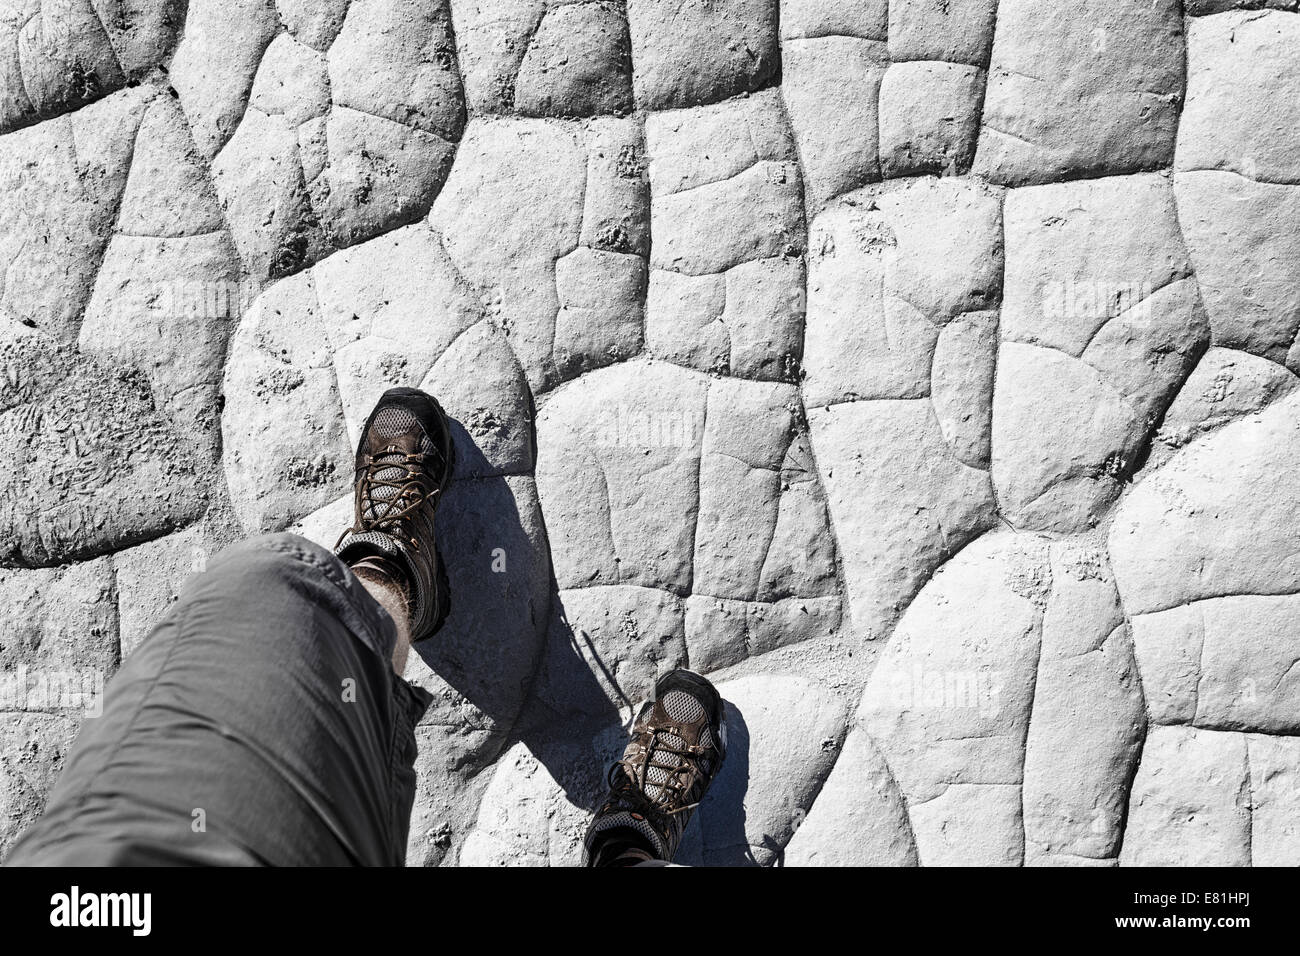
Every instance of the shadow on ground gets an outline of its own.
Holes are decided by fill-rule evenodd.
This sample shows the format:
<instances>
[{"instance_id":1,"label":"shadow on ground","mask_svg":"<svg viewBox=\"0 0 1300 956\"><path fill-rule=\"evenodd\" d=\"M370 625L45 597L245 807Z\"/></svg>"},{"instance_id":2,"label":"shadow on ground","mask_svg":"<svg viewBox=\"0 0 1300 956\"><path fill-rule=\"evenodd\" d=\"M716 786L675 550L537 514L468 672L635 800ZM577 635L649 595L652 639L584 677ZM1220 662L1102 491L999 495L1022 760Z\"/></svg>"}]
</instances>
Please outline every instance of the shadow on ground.
<instances>
[{"instance_id":1,"label":"shadow on ground","mask_svg":"<svg viewBox=\"0 0 1300 956\"><path fill-rule=\"evenodd\" d=\"M499 475L460 422L452 422L458 460L456 476L439 513L440 541L452 589L452 610L445 627L434 640L415 648L426 665L471 706L431 712L433 720L460 722L464 751L450 756L470 774L484 770L508 747L521 741L560 786L570 804L590 814L604 801L607 770L625 747L631 716L643 703L621 688L613 661L604 661L593 641L568 621L557 583L551 571L547 541L531 478ZM745 831L744 801L749 779L749 734L742 714L728 703L729 749L723 768L688 829L678 861L696 865L755 865Z\"/></svg>"}]
</instances>

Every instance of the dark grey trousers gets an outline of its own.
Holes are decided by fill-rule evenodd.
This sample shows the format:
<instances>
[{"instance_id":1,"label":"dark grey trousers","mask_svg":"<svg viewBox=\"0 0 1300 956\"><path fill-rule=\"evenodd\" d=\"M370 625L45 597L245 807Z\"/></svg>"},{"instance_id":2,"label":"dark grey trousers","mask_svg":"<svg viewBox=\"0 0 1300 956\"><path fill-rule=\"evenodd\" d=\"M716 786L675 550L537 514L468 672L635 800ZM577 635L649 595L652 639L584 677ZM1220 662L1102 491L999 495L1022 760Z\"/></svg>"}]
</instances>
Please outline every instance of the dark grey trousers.
<instances>
[{"instance_id":1,"label":"dark grey trousers","mask_svg":"<svg viewBox=\"0 0 1300 956\"><path fill-rule=\"evenodd\" d=\"M85 720L42 818L23 836L6 861L8 865L268 864L273 865L402 865L415 789L415 727L430 702L430 696L394 675L390 662L397 635L392 619L332 554L300 537L281 533L251 540L225 551L191 582L171 611L108 684L102 717Z\"/></svg>"}]
</instances>

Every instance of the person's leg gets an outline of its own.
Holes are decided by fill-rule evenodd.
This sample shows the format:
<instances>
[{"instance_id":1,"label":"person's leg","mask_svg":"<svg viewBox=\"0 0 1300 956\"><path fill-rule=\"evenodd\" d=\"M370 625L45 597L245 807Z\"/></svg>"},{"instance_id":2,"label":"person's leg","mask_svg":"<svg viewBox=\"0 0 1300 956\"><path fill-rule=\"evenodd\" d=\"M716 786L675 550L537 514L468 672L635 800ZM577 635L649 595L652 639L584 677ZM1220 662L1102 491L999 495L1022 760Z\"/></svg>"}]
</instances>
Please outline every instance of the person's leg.
<instances>
[{"instance_id":1,"label":"person's leg","mask_svg":"<svg viewBox=\"0 0 1300 956\"><path fill-rule=\"evenodd\" d=\"M413 389L386 392L367 422L356 458L355 519L334 555L294 535L266 536L229 549L190 585L170 613L109 684L103 716L84 725L42 818L21 838L6 862L12 865L142 863L400 864L403 860L414 791L415 727L430 699L400 678L410 642L432 637L447 616L450 596L434 538L434 513L454 468L450 427L436 400Z\"/></svg>"},{"instance_id":2,"label":"person's leg","mask_svg":"<svg viewBox=\"0 0 1300 956\"><path fill-rule=\"evenodd\" d=\"M392 618L396 626L396 640L392 657L392 664L395 674L404 675L411 643L409 622L410 604L404 588L389 576L364 568L357 568L354 573L369 594Z\"/></svg>"},{"instance_id":3,"label":"person's leg","mask_svg":"<svg viewBox=\"0 0 1300 956\"><path fill-rule=\"evenodd\" d=\"M256 538L226 551L192 582L168 615L109 684L102 717L86 721L41 819L27 832L6 861L9 865L181 863L208 864L401 864L414 789L415 726L427 705L427 695L408 686L392 669L399 629L348 570L328 552L292 534Z\"/></svg>"},{"instance_id":4,"label":"person's leg","mask_svg":"<svg viewBox=\"0 0 1300 956\"><path fill-rule=\"evenodd\" d=\"M657 681L654 699L644 705L634 725L631 739L622 758L611 767L609 775L610 791L606 801L594 816L585 836L586 866L619 867L664 865L672 861L690 819L718 772L725 756L726 732L723 701L706 678L685 670L675 670Z\"/></svg>"}]
</instances>

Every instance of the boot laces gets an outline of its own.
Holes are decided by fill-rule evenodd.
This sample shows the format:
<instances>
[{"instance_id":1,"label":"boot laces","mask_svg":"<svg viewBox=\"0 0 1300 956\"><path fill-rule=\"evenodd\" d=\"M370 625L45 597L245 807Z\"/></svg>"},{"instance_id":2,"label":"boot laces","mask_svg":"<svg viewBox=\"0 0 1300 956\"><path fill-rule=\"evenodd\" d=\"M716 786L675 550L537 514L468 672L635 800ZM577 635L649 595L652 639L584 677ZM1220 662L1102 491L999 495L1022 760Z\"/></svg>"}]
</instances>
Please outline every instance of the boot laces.
<instances>
[{"instance_id":1,"label":"boot laces","mask_svg":"<svg viewBox=\"0 0 1300 956\"><path fill-rule=\"evenodd\" d=\"M638 737L638 743L633 753L614 764L608 773L611 797L608 809L619 809L648 814L676 815L695 809L699 801L686 803L698 780L706 776L701 761L706 757L708 748L687 743L676 725L650 725ZM663 780L651 779L651 770L661 771Z\"/></svg>"},{"instance_id":2,"label":"boot laces","mask_svg":"<svg viewBox=\"0 0 1300 956\"><path fill-rule=\"evenodd\" d=\"M386 451L367 457L357 472L360 503L357 526L346 530L343 537L351 533L381 532L400 535L414 548L419 549L418 539L405 531L406 524L423 504L438 493L438 489L425 486L426 464L430 456L419 453L407 454L390 445Z\"/></svg>"}]
</instances>

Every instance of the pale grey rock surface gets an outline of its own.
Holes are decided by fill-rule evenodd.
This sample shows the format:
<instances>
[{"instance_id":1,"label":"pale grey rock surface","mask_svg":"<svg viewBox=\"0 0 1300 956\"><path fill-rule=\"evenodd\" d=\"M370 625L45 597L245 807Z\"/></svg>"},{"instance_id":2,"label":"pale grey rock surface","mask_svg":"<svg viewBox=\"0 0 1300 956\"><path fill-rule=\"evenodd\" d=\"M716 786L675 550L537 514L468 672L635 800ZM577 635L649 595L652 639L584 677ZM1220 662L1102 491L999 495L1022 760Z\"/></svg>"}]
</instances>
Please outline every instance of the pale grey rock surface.
<instances>
[{"instance_id":1,"label":"pale grey rock surface","mask_svg":"<svg viewBox=\"0 0 1300 956\"><path fill-rule=\"evenodd\" d=\"M538 119L498 118L472 121L458 153L459 159L429 218L457 274L477 294L481 308L500 320L532 386L539 390L565 377L626 358L638 351L649 239L643 138L639 122L606 117L586 122L550 122Z\"/></svg>"},{"instance_id":2,"label":"pale grey rock surface","mask_svg":"<svg viewBox=\"0 0 1300 956\"><path fill-rule=\"evenodd\" d=\"M296 272L329 254L423 217L446 179L465 121L464 100L447 4L391 0L356 0L326 53L282 31L268 45L252 78L241 122L212 159L213 179L234 239L255 280L273 280Z\"/></svg>"},{"instance_id":3,"label":"pale grey rock surface","mask_svg":"<svg viewBox=\"0 0 1300 956\"><path fill-rule=\"evenodd\" d=\"M1109 537L1120 589L1133 622L1135 649L1154 722L1235 731L1293 735L1300 726L1300 683L1294 670L1296 595L1300 590L1300 569L1296 563L1295 492L1290 459L1300 399L1293 394L1270 407L1230 424L1176 453L1158 473L1140 483L1120 507Z\"/></svg>"},{"instance_id":4,"label":"pale grey rock surface","mask_svg":"<svg viewBox=\"0 0 1300 956\"><path fill-rule=\"evenodd\" d=\"M1294 459L1300 396L1292 395L1274 405L1223 428L1179 452L1164 468L1138 483L1119 510L1109 536L1121 593L1130 616L1160 611L1207 599L1241 595L1287 595L1300 592L1300 532L1291 513L1296 499Z\"/></svg>"},{"instance_id":5,"label":"pale grey rock surface","mask_svg":"<svg viewBox=\"0 0 1300 956\"><path fill-rule=\"evenodd\" d=\"M0 723L0 853L6 853L22 832L39 818L49 791L54 785L79 726L79 719L65 715L39 712L5 712Z\"/></svg>"},{"instance_id":6,"label":"pale grey rock surface","mask_svg":"<svg viewBox=\"0 0 1300 956\"><path fill-rule=\"evenodd\" d=\"M1294 391L1300 383L1300 377L1281 365L1242 351L1213 346L1207 351L1191 374L1166 414L1151 453L1152 462L1163 461L1171 450L1179 448L1204 434L1265 407Z\"/></svg>"},{"instance_id":7,"label":"pale grey rock surface","mask_svg":"<svg viewBox=\"0 0 1300 956\"><path fill-rule=\"evenodd\" d=\"M41 330L52 342L75 342L80 318L112 233L117 208L125 190L137 130L142 122L149 94L142 87L122 91L82 109L0 138L0 180L7 200L0 208L0 256L5 264L5 281L0 292L0 307L6 320Z\"/></svg>"},{"instance_id":8,"label":"pale grey rock surface","mask_svg":"<svg viewBox=\"0 0 1300 956\"><path fill-rule=\"evenodd\" d=\"M691 865L1300 863L1300 687L1295 668L1300 607L1300 227L1300 13L1294 0L1093 0L1045 14L1034 0L84 0L0 2L0 543L0 855L39 812L85 711L84 690L105 682L218 550L245 534L289 528L330 546L350 519L351 450L371 405L388 386L419 386L439 395L453 419L458 465L440 517L454 609L440 640L411 658L406 675L435 697L420 740L410 864L571 865L634 711L666 669L686 665L713 678L727 700L732 752L680 850Z\"/></svg>"},{"instance_id":9,"label":"pale grey rock surface","mask_svg":"<svg viewBox=\"0 0 1300 956\"><path fill-rule=\"evenodd\" d=\"M144 370L155 406L193 443L195 453L209 460L216 455L220 428L220 369L224 358L229 330L247 305L237 251L225 229L219 201L180 107L174 98L163 94L150 102L139 128L118 216L80 325L78 341L82 353Z\"/></svg>"},{"instance_id":10,"label":"pale grey rock surface","mask_svg":"<svg viewBox=\"0 0 1300 956\"><path fill-rule=\"evenodd\" d=\"M0 536L0 562L11 567L47 567L102 554L165 534L198 518L207 507L212 479L174 428L158 414L139 371L127 366L106 366L69 348L52 347L38 333L25 330L0 345L0 357L8 371L0 396L0 446L11 465L0 477Z\"/></svg>"},{"instance_id":11,"label":"pale grey rock surface","mask_svg":"<svg viewBox=\"0 0 1300 956\"><path fill-rule=\"evenodd\" d=\"M187 8L183 0L83 0L55 3L38 0L9 0L0 11L0 41L6 53L0 59L0 131L5 133L74 111L149 75L170 57Z\"/></svg>"},{"instance_id":12,"label":"pale grey rock surface","mask_svg":"<svg viewBox=\"0 0 1300 956\"><path fill-rule=\"evenodd\" d=\"M1156 425L1208 342L1208 323L1179 231L1172 189L1166 177L1148 174L1012 189L1006 203L1007 266L993 416L993 478L1003 510L1015 526L1072 532L1094 525L1137 466Z\"/></svg>"},{"instance_id":13,"label":"pale grey rock surface","mask_svg":"<svg viewBox=\"0 0 1300 956\"><path fill-rule=\"evenodd\" d=\"M773 91L710 106L652 114L646 121L652 247L646 304L645 343L650 354L689 367L747 378L790 379L801 353L804 226L802 187L794 140L779 96Z\"/></svg>"},{"instance_id":14,"label":"pale grey rock surface","mask_svg":"<svg viewBox=\"0 0 1300 956\"><path fill-rule=\"evenodd\" d=\"M7 620L15 622L7 631L0 652L0 669L7 678L25 667L31 680L42 670L71 672L79 668L98 673L106 679L117 667L119 654L118 643L119 623L113 558L101 558L60 569L7 570L0 572L0 600ZM27 709L49 709L47 705Z\"/></svg>"},{"instance_id":15,"label":"pale grey rock surface","mask_svg":"<svg viewBox=\"0 0 1300 956\"><path fill-rule=\"evenodd\" d=\"M916 61L893 64L885 74L880 91L880 160L882 175L888 178L928 174L958 175L968 171L974 155L979 132L979 108L985 81L984 70L967 65L943 62Z\"/></svg>"},{"instance_id":16,"label":"pale grey rock surface","mask_svg":"<svg viewBox=\"0 0 1300 956\"><path fill-rule=\"evenodd\" d=\"M881 87L889 65L886 45L879 39L836 34L824 36L787 38L783 45L783 71L782 94L804 161L810 205L819 205L838 195L880 178L882 139L890 131L899 139L898 131L884 128L889 118L880 115L890 105L882 100Z\"/></svg>"},{"instance_id":17,"label":"pale grey rock surface","mask_svg":"<svg viewBox=\"0 0 1300 956\"><path fill-rule=\"evenodd\" d=\"M889 25L888 36L890 57L895 62L935 60L987 69L999 4L996 0L948 0L942 3L931 0L893 0L889 5Z\"/></svg>"},{"instance_id":18,"label":"pale grey rock surface","mask_svg":"<svg viewBox=\"0 0 1300 956\"><path fill-rule=\"evenodd\" d=\"M1105 173L1124 173L1167 166L1172 156L1180 105L1185 88L1184 31L1177 0L1086 0L1047 18L1034 0L1001 0L998 7L980 141L974 172L999 182L1016 185Z\"/></svg>"},{"instance_id":19,"label":"pale grey rock surface","mask_svg":"<svg viewBox=\"0 0 1300 956\"><path fill-rule=\"evenodd\" d=\"M766 86L780 73L780 52L778 48L778 0L626 0L632 50L633 86L638 107L648 110L703 105Z\"/></svg>"},{"instance_id":20,"label":"pale grey rock surface","mask_svg":"<svg viewBox=\"0 0 1300 956\"><path fill-rule=\"evenodd\" d=\"M1275 65L1265 67L1274 50L1293 50L1300 35L1300 19L1280 13L1236 12L1194 20L1188 32L1188 103L1179 130L1174 174L1179 214L1202 289L1216 345L1245 350L1296 369L1299 358L1294 345L1300 325L1293 229L1269 227L1279 218L1289 221L1300 200L1300 162L1290 144L1298 107L1293 92L1300 81L1300 69L1292 57L1278 57Z\"/></svg>"},{"instance_id":21,"label":"pale grey rock surface","mask_svg":"<svg viewBox=\"0 0 1300 956\"><path fill-rule=\"evenodd\" d=\"M839 757L815 803L786 848L784 866L916 866L918 859L906 806L885 760L867 732L855 725L850 730Z\"/></svg>"},{"instance_id":22,"label":"pale grey rock surface","mask_svg":"<svg viewBox=\"0 0 1300 956\"><path fill-rule=\"evenodd\" d=\"M1155 727L1144 748L1142 762L1130 797L1128 834L1121 859L1124 864L1141 866L1172 865L1294 865L1298 836L1294 813L1296 805L1294 786L1300 764L1300 753L1295 737L1213 732L1183 727Z\"/></svg>"},{"instance_id":23,"label":"pale grey rock surface","mask_svg":"<svg viewBox=\"0 0 1300 956\"><path fill-rule=\"evenodd\" d=\"M224 543L222 529L205 520L172 534L117 552L112 558L118 607L117 625L121 656L125 658L143 643L157 623L167 614L189 580L204 571L210 558L220 551Z\"/></svg>"},{"instance_id":24,"label":"pale grey rock surface","mask_svg":"<svg viewBox=\"0 0 1300 956\"><path fill-rule=\"evenodd\" d=\"M1103 552L1086 542L996 531L970 545L932 578L904 615L869 682L857 719L881 751L907 805L920 864L931 865L968 861L991 865L1113 860L1121 842L1125 786L1138 755L1146 721L1126 627Z\"/></svg>"}]
</instances>

